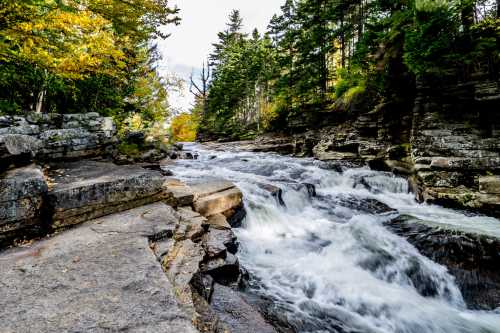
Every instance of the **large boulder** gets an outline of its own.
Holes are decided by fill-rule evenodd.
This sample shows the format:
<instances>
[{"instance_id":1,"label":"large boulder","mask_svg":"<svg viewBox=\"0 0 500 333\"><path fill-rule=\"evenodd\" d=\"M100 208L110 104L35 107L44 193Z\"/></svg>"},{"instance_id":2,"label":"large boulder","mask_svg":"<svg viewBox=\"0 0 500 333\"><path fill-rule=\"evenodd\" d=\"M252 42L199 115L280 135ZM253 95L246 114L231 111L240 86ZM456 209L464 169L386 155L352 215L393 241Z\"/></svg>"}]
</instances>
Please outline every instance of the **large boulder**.
<instances>
[{"instance_id":1,"label":"large boulder","mask_svg":"<svg viewBox=\"0 0 500 333\"><path fill-rule=\"evenodd\" d=\"M28 228L34 231L41 227L41 213L43 198L47 192L48 187L41 169L34 165L11 170L3 174L0 179L0 245L15 237L22 237Z\"/></svg>"},{"instance_id":2,"label":"large boulder","mask_svg":"<svg viewBox=\"0 0 500 333\"><path fill-rule=\"evenodd\" d=\"M31 136L19 134L4 134L0 136L0 169L5 169L12 165L16 165L19 166L31 162L37 154L42 146L42 142L36 138Z\"/></svg>"},{"instance_id":3,"label":"large boulder","mask_svg":"<svg viewBox=\"0 0 500 333\"><path fill-rule=\"evenodd\" d=\"M242 206L242 192L231 182L223 180L218 180L205 183L192 185L190 187L194 195L194 202L193 204L194 210L204 216L210 216L223 213L228 218L236 212L235 209Z\"/></svg>"},{"instance_id":4,"label":"large boulder","mask_svg":"<svg viewBox=\"0 0 500 333\"><path fill-rule=\"evenodd\" d=\"M48 201L52 214L52 227L57 228L65 227L83 222L98 217L118 212L165 199L168 195L164 187L165 178L158 172L144 169L137 166L119 166L109 163L90 161L80 161L82 162L67 163L52 167L49 174L53 183L48 196Z\"/></svg>"},{"instance_id":5,"label":"large boulder","mask_svg":"<svg viewBox=\"0 0 500 333\"><path fill-rule=\"evenodd\" d=\"M159 238L176 223L177 219L171 208L161 202L98 219L25 248L19 248L0 254L0 279L1 283L0 318L2 332L138 332L193 333L198 332L192 324L190 315L179 305L173 284L167 277L152 252L150 240Z\"/></svg>"}]
</instances>

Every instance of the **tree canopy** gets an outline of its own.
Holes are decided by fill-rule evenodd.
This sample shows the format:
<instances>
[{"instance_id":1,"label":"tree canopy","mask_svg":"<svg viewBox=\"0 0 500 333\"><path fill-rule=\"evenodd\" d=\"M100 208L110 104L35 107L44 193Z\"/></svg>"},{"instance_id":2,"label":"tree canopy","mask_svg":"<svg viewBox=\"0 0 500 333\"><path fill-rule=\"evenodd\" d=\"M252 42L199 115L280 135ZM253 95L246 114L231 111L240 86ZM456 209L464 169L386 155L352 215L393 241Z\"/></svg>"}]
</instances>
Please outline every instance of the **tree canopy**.
<instances>
[{"instance_id":1,"label":"tree canopy","mask_svg":"<svg viewBox=\"0 0 500 333\"><path fill-rule=\"evenodd\" d=\"M292 131L295 123L304 124L308 118L317 119L315 113L341 111L357 96L368 95L373 103L387 99L410 100L418 77L435 75L440 76L453 74L465 81L477 72L498 77L500 60L500 34L499 1L488 0L285 0L280 13L273 16L265 33L248 36L242 32L243 23L237 10L230 14L226 30L220 33L211 56L214 76L209 89L208 106L202 117L200 130L206 135L240 138L263 131Z\"/></svg>"}]
</instances>

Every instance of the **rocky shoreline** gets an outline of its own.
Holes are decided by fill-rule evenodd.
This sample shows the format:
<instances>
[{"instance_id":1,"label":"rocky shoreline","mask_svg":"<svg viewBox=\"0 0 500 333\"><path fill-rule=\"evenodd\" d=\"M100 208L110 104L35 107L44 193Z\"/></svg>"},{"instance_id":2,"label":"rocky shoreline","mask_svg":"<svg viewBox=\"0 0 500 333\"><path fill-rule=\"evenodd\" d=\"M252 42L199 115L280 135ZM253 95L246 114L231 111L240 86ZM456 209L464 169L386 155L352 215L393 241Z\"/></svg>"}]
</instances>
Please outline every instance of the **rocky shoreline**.
<instances>
[{"instance_id":1,"label":"rocky shoreline","mask_svg":"<svg viewBox=\"0 0 500 333\"><path fill-rule=\"evenodd\" d=\"M27 117L5 117L0 119L0 145L2 173L0 179L0 250L2 296L0 316L5 331L12 332L38 331L43 332L121 330L179 332L246 332L257 328L263 332L274 332L273 328L237 293L237 286L245 276L236 256L238 244L231 225L241 224L244 214L241 191L231 182L216 181L187 185L173 178L165 166L178 158L194 159L198 157L177 147L172 151L149 153L137 160L121 156L115 150L118 140L111 119L92 114L59 116L35 115ZM234 309L240 307L241 313L236 316Z\"/></svg>"}]
</instances>

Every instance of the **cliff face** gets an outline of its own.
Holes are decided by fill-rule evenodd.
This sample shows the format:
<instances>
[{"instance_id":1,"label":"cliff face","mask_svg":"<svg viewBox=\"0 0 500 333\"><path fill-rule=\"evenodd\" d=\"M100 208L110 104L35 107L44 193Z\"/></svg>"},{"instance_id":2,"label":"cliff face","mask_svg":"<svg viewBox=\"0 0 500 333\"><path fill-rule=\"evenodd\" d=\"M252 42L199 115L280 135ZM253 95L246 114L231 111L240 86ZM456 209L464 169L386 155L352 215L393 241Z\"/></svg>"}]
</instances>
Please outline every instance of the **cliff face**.
<instances>
[{"instance_id":1,"label":"cliff face","mask_svg":"<svg viewBox=\"0 0 500 333\"><path fill-rule=\"evenodd\" d=\"M392 103L380 104L371 111L358 114L341 124L295 136L297 154L307 155L311 154L320 160L333 162L344 161L360 164L368 163L372 168L390 171L407 176L410 180L418 198L423 201L441 204L447 206L476 210L498 216L500 211L500 86L498 81L480 80L473 82L449 85L436 81L418 82L417 93L413 109L397 109L398 104Z\"/></svg>"}]
</instances>

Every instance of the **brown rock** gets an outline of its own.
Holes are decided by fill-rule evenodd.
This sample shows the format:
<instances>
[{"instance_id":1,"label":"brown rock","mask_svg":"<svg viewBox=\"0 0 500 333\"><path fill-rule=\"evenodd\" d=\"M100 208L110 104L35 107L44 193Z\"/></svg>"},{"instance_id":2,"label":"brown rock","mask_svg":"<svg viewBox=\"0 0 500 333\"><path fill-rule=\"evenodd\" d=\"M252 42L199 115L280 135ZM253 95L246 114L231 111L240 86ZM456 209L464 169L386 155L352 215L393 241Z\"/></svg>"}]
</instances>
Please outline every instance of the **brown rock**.
<instances>
[{"instance_id":1,"label":"brown rock","mask_svg":"<svg viewBox=\"0 0 500 333\"><path fill-rule=\"evenodd\" d=\"M236 207L240 206L242 202L242 193L238 188L233 188L228 190L209 195L198 200L194 204L194 209L198 212L204 216L209 216L217 214L222 213Z\"/></svg>"}]
</instances>

